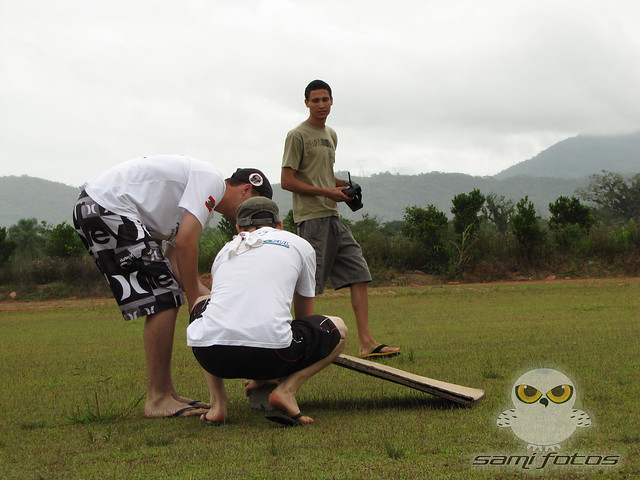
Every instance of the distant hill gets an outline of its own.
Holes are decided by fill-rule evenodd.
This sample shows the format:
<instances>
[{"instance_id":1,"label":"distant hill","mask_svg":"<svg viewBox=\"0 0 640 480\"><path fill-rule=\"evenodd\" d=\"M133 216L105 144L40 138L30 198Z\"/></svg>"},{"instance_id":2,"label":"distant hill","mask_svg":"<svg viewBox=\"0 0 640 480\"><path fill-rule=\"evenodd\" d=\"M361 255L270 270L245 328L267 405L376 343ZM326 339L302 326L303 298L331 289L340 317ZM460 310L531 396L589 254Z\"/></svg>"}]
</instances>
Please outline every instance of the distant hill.
<instances>
[{"instance_id":1,"label":"distant hill","mask_svg":"<svg viewBox=\"0 0 640 480\"><path fill-rule=\"evenodd\" d=\"M364 208L353 213L345 204L340 206L341 215L353 221L361 220L363 214L374 216L381 222L401 220L407 206L425 206L432 204L449 216L453 196L460 193L467 193L477 188L484 194L493 192L516 201L527 194L542 216L548 216L547 205L561 195L571 196L577 188L586 184L587 179L564 179L537 177L513 177L502 180L491 177L475 177L470 175L437 173L414 175L401 175L385 173L361 178L354 178L362 187ZM35 218L53 225L66 221L71 224L72 207L79 193L78 189L64 184L27 176L0 177L0 226L10 227L23 218ZM274 198L284 215L292 208L291 194L281 189L279 184L274 184Z\"/></svg>"},{"instance_id":2,"label":"distant hill","mask_svg":"<svg viewBox=\"0 0 640 480\"><path fill-rule=\"evenodd\" d=\"M14 225L19 220L25 218L36 218L39 222L44 221L56 225L66 220L71 225L72 208L79 195L79 189L65 184L27 176L6 176L0 178L0 226L7 227Z\"/></svg>"},{"instance_id":3,"label":"distant hill","mask_svg":"<svg viewBox=\"0 0 640 480\"><path fill-rule=\"evenodd\" d=\"M597 136L581 135L569 138L555 144L531 158L506 169L494 177L500 179L523 175L540 177L576 178L587 177L595 173L599 173L603 170L615 172L625 175L640 172L640 131L632 134L609 136Z\"/></svg>"},{"instance_id":4,"label":"distant hill","mask_svg":"<svg viewBox=\"0 0 640 480\"><path fill-rule=\"evenodd\" d=\"M607 137L597 136L581 136L569 138L554 145L529 160L517 164L492 177L478 177L462 174L453 174L433 172L416 175L402 175L387 173L375 174L369 177L353 177L362 186L364 208L354 213L345 205L340 205L340 211L344 217L354 221L361 220L363 213L375 217L382 223L402 219L406 207L434 205L451 218L451 201L455 195L478 189L484 194L495 193L517 202L526 195L535 206L540 216L549 217L548 205L561 195L568 196L574 195L577 188L585 186L591 174L598 174L605 170L626 175L640 172L640 133ZM64 184L27 176L0 177L0 226L10 227L22 218L34 218L55 225L64 221L71 222L71 210L78 194L78 189ZM282 190L279 184L274 184L274 198L284 215L292 208L291 194ZM346 172L337 172L337 177L346 178Z\"/></svg>"}]
</instances>

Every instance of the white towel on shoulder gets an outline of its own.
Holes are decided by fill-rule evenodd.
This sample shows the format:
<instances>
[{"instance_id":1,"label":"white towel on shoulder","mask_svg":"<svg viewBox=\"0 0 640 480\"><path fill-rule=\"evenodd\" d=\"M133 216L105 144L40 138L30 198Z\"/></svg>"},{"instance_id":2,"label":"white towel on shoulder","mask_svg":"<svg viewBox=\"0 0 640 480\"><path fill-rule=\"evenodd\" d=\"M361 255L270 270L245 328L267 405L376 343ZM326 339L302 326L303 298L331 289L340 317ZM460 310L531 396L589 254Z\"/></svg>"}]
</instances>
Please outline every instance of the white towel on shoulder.
<instances>
[{"instance_id":1,"label":"white towel on shoulder","mask_svg":"<svg viewBox=\"0 0 640 480\"><path fill-rule=\"evenodd\" d=\"M229 258L239 255L247 251L251 248L256 248L262 246L263 242L262 239L257 230L252 231L254 232L242 232L234 237L229 246Z\"/></svg>"}]
</instances>

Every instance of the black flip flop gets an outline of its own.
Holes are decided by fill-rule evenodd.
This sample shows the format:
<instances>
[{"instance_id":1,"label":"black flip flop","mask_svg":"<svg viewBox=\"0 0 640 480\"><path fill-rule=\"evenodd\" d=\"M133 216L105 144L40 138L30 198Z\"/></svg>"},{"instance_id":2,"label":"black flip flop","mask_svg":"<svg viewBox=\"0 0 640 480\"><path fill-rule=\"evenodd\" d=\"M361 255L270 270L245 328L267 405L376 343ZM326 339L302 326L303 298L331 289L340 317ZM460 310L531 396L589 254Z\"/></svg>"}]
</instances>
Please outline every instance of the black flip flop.
<instances>
[{"instance_id":1,"label":"black flip flop","mask_svg":"<svg viewBox=\"0 0 640 480\"><path fill-rule=\"evenodd\" d=\"M301 412L300 412L294 416L289 416L281 412L273 410L265 413L265 418L271 421L287 426L301 426L306 425L298 420L305 415Z\"/></svg>"},{"instance_id":2,"label":"black flip flop","mask_svg":"<svg viewBox=\"0 0 640 480\"><path fill-rule=\"evenodd\" d=\"M216 420L210 420L206 418L206 413L200 416L200 419L202 423L209 426L213 426L215 427L224 425L227 422L224 420L220 420L222 421Z\"/></svg>"},{"instance_id":3,"label":"black flip flop","mask_svg":"<svg viewBox=\"0 0 640 480\"><path fill-rule=\"evenodd\" d=\"M183 413L194 410L202 410L204 409L197 407L193 406L190 406L180 409L172 414L168 415L164 418L179 418L197 416L195 415L182 415Z\"/></svg>"},{"instance_id":4,"label":"black flip flop","mask_svg":"<svg viewBox=\"0 0 640 480\"><path fill-rule=\"evenodd\" d=\"M384 348L389 346L385 344L381 344L369 353L367 354L359 355L359 358L365 359L388 358L396 356L400 354L400 351L390 352L380 352Z\"/></svg>"}]
</instances>

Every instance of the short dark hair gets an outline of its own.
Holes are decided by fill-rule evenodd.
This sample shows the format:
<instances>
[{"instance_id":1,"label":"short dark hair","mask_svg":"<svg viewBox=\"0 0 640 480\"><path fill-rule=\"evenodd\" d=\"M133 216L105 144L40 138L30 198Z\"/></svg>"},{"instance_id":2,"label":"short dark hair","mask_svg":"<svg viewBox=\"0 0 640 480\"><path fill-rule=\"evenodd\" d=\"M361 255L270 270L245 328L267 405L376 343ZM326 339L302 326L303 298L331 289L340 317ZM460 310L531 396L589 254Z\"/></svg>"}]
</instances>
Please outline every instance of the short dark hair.
<instances>
[{"instance_id":1,"label":"short dark hair","mask_svg":"<svg viewBox=\"0 0 640 480\"><path fill-rule=\"evenodd\" d=\"M319 90L326 89L332 98L332 91L330 86L325 82L321 80L316 79L309 83L305 89L305 100L308 100L310 95L311 91L315 90Z\"/></svg>"}]
</instances>

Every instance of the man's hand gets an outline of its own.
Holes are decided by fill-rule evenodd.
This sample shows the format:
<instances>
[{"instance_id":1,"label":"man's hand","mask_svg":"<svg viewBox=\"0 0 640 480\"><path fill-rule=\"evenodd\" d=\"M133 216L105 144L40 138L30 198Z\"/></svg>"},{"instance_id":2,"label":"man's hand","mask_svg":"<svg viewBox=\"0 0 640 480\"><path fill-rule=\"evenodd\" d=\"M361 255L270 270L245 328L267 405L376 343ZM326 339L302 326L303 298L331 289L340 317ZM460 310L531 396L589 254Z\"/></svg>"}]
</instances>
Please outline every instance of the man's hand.
<instances>
[{"instance_id":1,"label":"man's hand","mask_svg":"<svg viewBox=\"0 0 640 480\"><path fill-rule=\"evenodd\" d=\"M326 194L324 196L336 202L345 202L350 200L351 198L344 194L343 191L349 188L348 186L339 186L341 187L336 187L332 189L325 189Z\"/></svg>"},{"instance_id":2,"label":"man's hand","mask_svg":"<svg viewBox=\"0 0 640 480\"><path fill-rule=\"evenodd\" d=\"M336 202L342 202L349 201L351 198L343 194L342 191L349 188L345 181L336 178L336 187L332 188L322 188L311 185L301 180L297 176L297 171L291 168L283 167L281 173L281 185L283 189L296 193L305 195L326 197Z\"/></svg>"}]
</instances>

